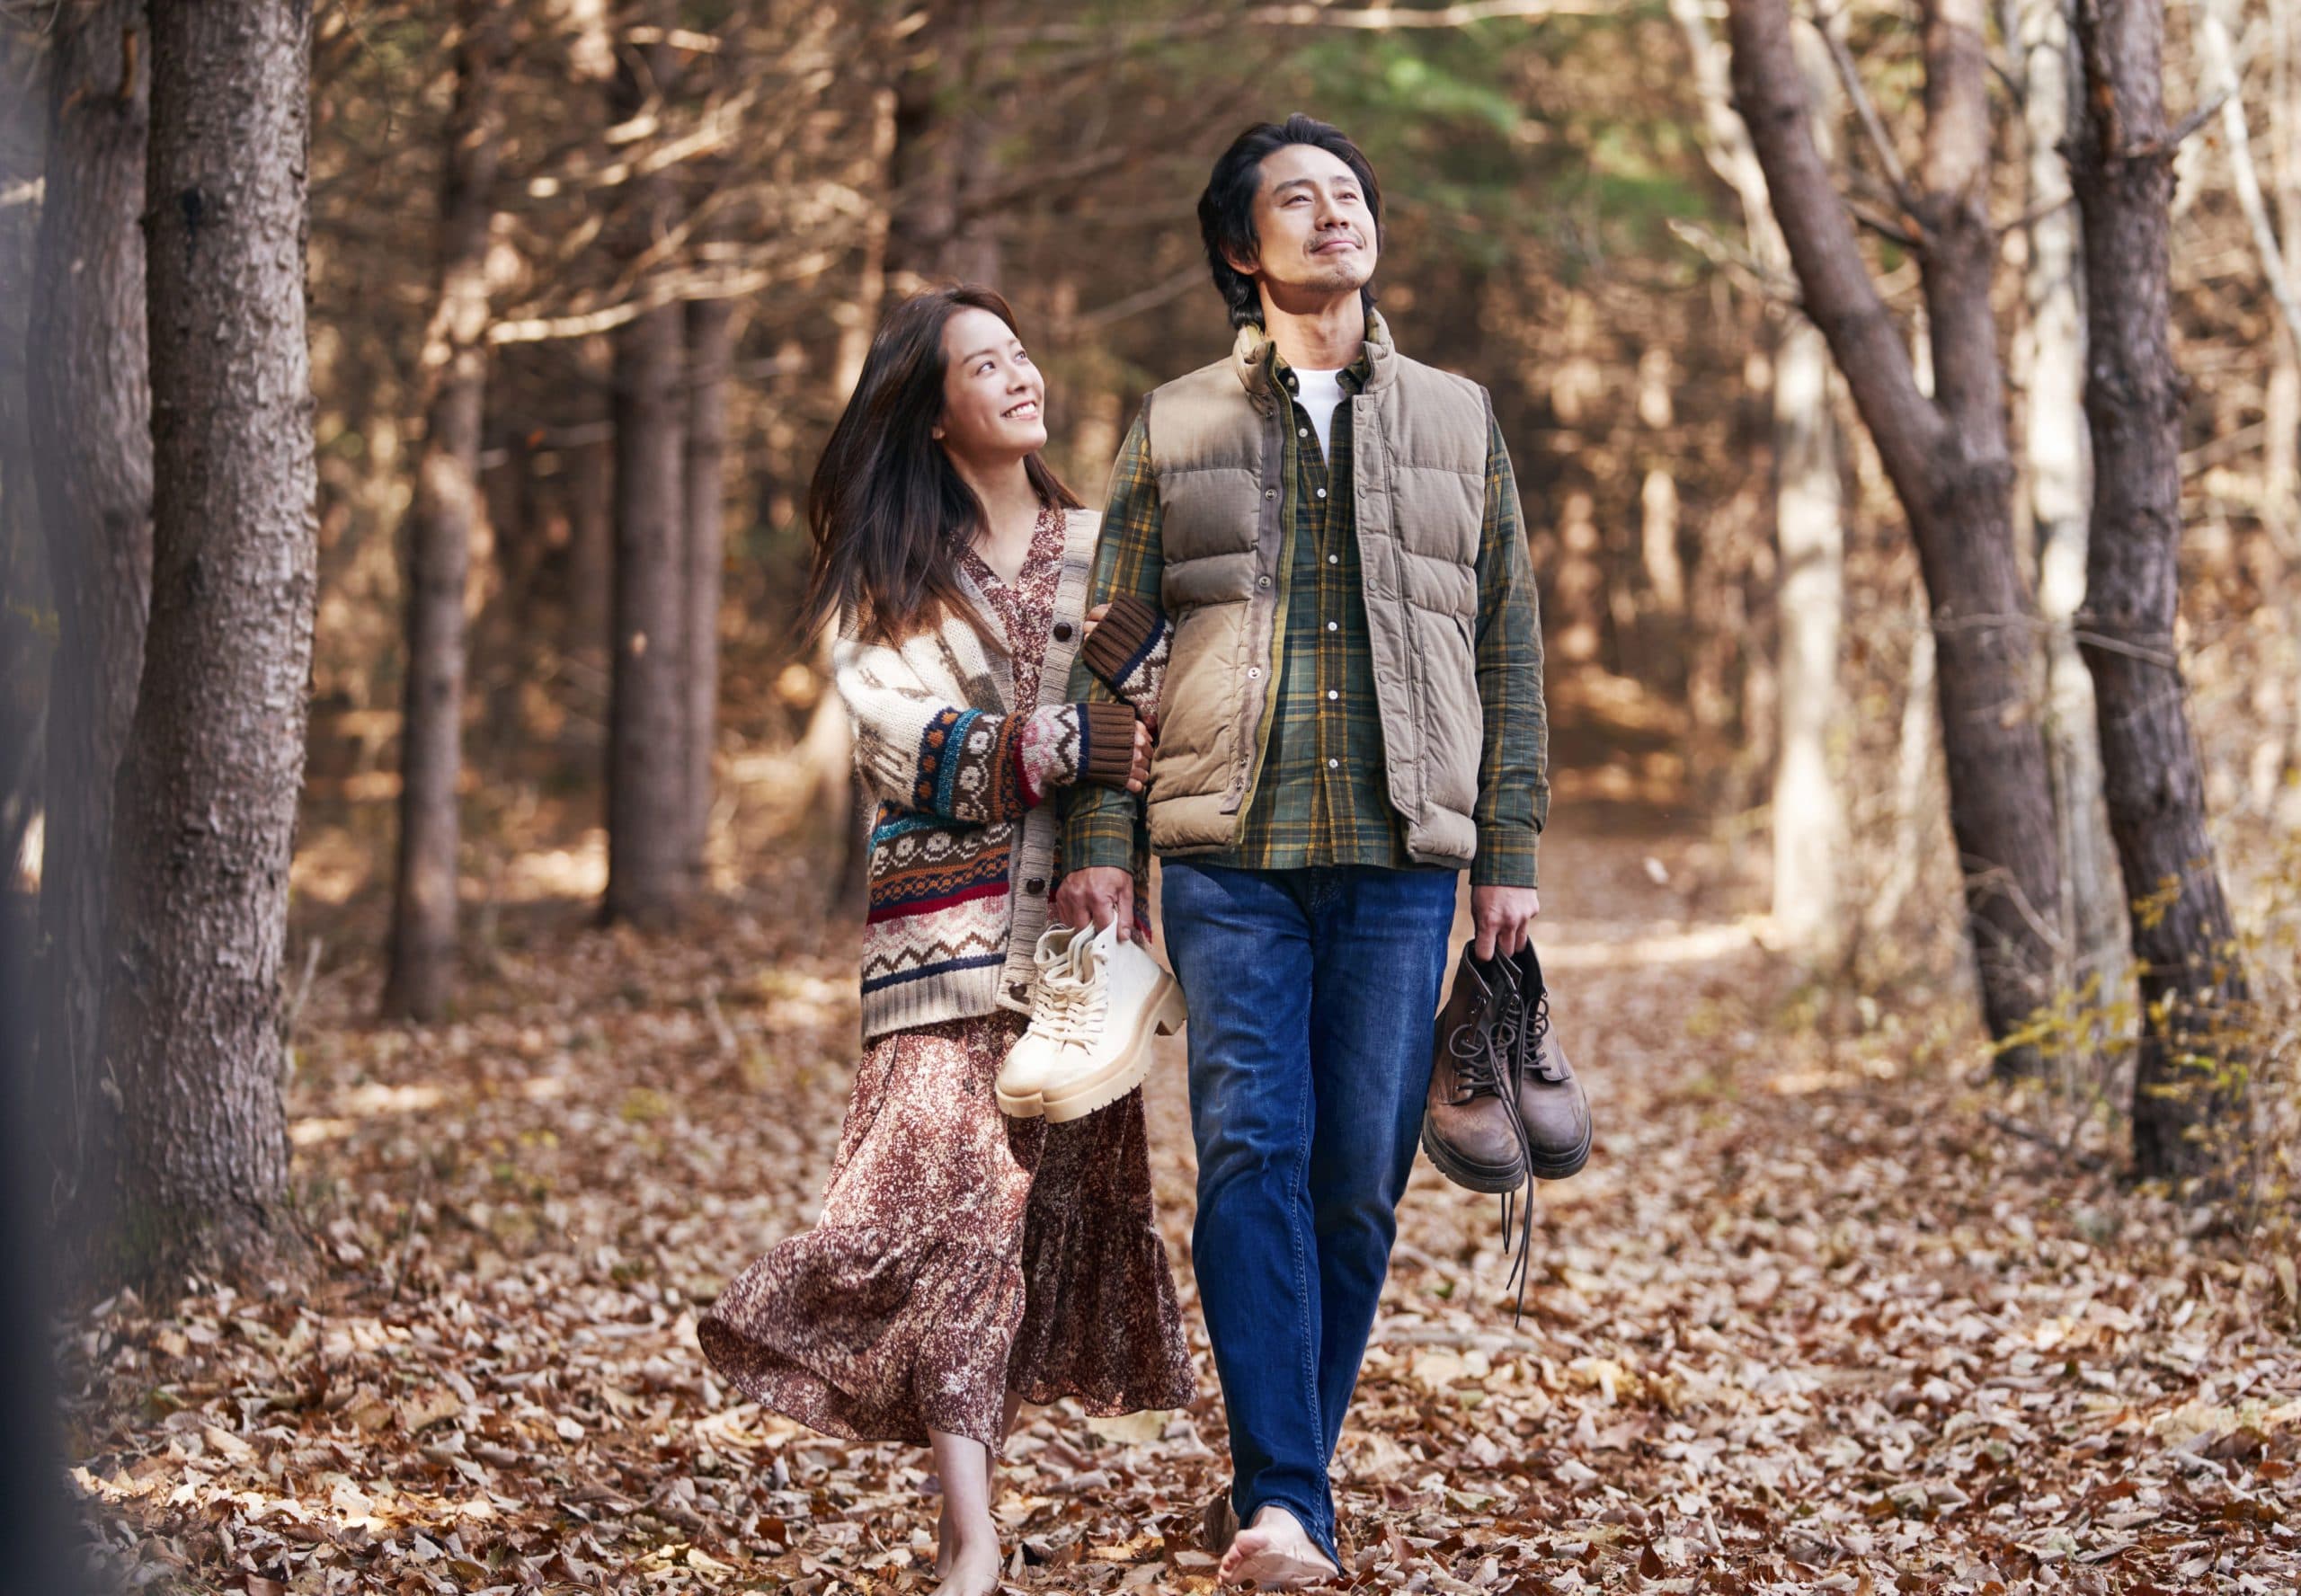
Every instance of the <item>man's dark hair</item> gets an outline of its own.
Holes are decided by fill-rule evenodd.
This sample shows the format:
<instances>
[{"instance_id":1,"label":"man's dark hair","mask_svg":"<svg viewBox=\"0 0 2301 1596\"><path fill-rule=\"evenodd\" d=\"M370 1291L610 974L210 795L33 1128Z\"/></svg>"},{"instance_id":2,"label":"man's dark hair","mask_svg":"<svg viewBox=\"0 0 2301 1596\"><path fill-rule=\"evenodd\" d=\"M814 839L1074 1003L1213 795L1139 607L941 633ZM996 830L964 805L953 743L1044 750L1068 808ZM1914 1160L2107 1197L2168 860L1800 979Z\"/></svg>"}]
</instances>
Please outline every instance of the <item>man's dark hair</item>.
<instances>
[{"instance_id":1,"label":"man's dark hair","mask_svg":"<svg viewBox=\"0 0 2301 1596\"><path fill-rule=\"evenodd\" d=\"M1344 162L1359 180L1381 245L1382 208L1379 185L1370 163L1357 146L1337 128L1298 112L1281 124L1259 123L1244 129L1217 160L1196 208L1213 282L1223 297L1233 327L1262 324L1263 313L1256 280L1231 267L1227 253L1255 259L1260 252L1252 208L1261 187L1261 165L1266 158L1291 144L1322 149ZM1376 299L1371 282L1361 289L1364 307L1371 315Z\"/></svg>"}]
</instances>

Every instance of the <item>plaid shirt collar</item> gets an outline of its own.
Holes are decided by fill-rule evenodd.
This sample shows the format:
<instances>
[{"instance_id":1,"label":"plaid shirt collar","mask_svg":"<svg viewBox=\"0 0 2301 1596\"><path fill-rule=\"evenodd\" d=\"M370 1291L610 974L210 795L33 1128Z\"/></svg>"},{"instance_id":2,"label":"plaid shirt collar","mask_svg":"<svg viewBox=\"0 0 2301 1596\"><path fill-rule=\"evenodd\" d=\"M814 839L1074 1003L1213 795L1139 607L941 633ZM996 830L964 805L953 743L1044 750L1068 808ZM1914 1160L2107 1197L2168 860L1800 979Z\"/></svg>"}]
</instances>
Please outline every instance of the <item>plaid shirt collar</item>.
<instances>
[{"instance_id":1,"label":"plaid shirt collar","mask_svg":"<svg viewBox=\"0 0 2301 1596\"><path fill-rule=\"evenodd\" d=\"M1232 353L1232 366L1257 409L1267 409L1274 394L1273 373L1279 363L1275 345L1260 324L1250 323L1239 329ZM1361 355L1348 370L1359 377L1359 392L1374 393L1387 386L1394 376L1394 348L1387 324L1379 313L1370 313Z\"/></svg>"}]
</instances>

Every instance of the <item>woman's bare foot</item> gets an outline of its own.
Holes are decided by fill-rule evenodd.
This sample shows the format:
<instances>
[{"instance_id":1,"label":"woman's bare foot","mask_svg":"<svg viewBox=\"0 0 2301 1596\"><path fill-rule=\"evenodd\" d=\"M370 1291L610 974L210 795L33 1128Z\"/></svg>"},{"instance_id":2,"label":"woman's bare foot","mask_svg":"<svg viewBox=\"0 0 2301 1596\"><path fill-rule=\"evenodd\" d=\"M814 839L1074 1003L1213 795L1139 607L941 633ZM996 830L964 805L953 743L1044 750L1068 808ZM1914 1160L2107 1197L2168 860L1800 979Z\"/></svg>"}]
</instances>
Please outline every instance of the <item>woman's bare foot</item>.
<instances>
[{"instance_id":1,"label":"woman's bare foot","mask_svg":"<svg viewBox=\"0 0 2301 1596\"><path fill-rule=\"evenodd\" d=\"M936 1586L932 1596L996 1596L1000 1583L1001 1561L996 1541L983 1543L969 1542L938 1547L937 1568L940 1583Z\"/></svg>"},{"instance_id":2,"label":"woman's bare foot","mask_svg":"<svg viewBox=\"0 0 2301 1596\"><path fill-rule=\"evenodd\" d=\"M1257 1512L1251 1525L1239 1530L1220 1565L1219 1578L1224 1585L1253 1581L1259 1589L1293 1590L1327 1583L1338 1577L1338 1571L1291 1512L1275 1505L1266 1505Z\"/></svg>"}]
</instances>

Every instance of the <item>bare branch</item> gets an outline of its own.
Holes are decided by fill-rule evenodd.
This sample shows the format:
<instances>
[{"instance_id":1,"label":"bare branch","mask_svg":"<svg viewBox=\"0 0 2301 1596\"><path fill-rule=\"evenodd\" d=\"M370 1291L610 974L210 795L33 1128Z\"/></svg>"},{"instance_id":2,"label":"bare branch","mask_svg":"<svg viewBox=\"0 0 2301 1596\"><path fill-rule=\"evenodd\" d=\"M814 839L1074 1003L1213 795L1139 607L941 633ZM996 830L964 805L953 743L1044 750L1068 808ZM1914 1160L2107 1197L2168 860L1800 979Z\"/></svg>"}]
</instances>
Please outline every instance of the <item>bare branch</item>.
<instances>
[{"instance_id":1,"label":"bare branch","mask_svg":"<svg viewBox=\"0 0 2301 1596\"><path fill-rule=\"evenodd\" d=\"M2128 146L2123 153L2123 159L2136 161L2160 158L2170 155L2184 144L2215 117L2232 98L2235 86L2232 84L2198 106L2162 138Z\"/></svg>"},{"instance_id":2,"label":"bare branch","mask_svg":"<svg viewBox=\"0 0 2301 1596\"><path fill-rule=\"evenodd\" d=\"M1849 195L1843 201L1847 211L1860 224L1901 247L1915 253L1923 251L1924 238L1902 226L1900 221L1879 214Z\"/></svg>"},{"instance_id":3,"label":"bare branch","mask_svg":"<svg viewBox=\"0 0 2301 1596\"><path fill-rule=\"evenodd\" d=\"M1604 0L1474 0L1426 10L1384 5L1346 11L1321 4L1302 4L1255 7L1245 13L1249 21L1270 25L1336 27L1370 31L1405 29L1458 28L1498 19L1540 20L1553 16L1612 15L1621 8Z\"/></svg>"},{"instance_id":4,"label":"bare branch","mask_svg":"<svg viewBox=\"0 0 2301 1596\"><path fill-rule=\"evenodd\" d=\"M1620 7L1604 0L1473 0L1429 9L1381 5L1345 10L1325 4L1268 4L1239 10L1220 10L1164 22L1115 28L1095 22L1053 22L993 30L988 37L1004 47L1045 43L1116 43L1124 47L1196 37L1248 25L1269 27L1326 27L1368 31L1462 28L1494 20L1542 21L1556 16L1615 16Z\"/></svg>"},{"instance_id":5,"label":"bare branch","mask_svg":"<svg viewBox=\"0 0 2301 1596\"><path fill-rule=\"evenodd\" d=\"M2217 0L2199 0L2196 6L2201 93L2221 111L2223 139L2239 205L2248 225L2280 322L2297 352L2301 352L2301 293L2297 293L2296 276L2269 213L2253 159L2231 41Z\"/></svg>"},{"instance_id":6,"label":"bare branch","mask_svg":"<svg viewBox=\"0 0 2301 1596\"><path fill-rule=\"evenodd\" d=\"M2025 231L2039 222L2061 211L2073 202L2074 195L2068 191L2057 197L2030 208L2008 222L1993 229L2000 236L2016 231Z\"/></svg>"},{"instance_id":7,"label":"bare branch","mask_svg":"<svg viewBox=\"0 0 2301 1596\"><path fill-rule=\"evenodd\" d=\"M1872 146L1899 208L1913 218L1923 215L1907 175L1880 115L1869 94L1841 31L1834 25L1838 20L1834 13L1818 11L1812 22L1827 48L1832 62Z\"/></svg>"},{"instance_id":8,"label":"bare branch","mask_svg":"<svg viewBox=\"0 0 2301 1596\"><path fill-rule=\"evenodd\" d=\"M1095 331L1173 300L1190 291L1205 280L1206 270L1203 264L1196 262L1160 282L1110 304L1079 314L1072 322L1071 331Z\"/></svg>"}]
</instances>

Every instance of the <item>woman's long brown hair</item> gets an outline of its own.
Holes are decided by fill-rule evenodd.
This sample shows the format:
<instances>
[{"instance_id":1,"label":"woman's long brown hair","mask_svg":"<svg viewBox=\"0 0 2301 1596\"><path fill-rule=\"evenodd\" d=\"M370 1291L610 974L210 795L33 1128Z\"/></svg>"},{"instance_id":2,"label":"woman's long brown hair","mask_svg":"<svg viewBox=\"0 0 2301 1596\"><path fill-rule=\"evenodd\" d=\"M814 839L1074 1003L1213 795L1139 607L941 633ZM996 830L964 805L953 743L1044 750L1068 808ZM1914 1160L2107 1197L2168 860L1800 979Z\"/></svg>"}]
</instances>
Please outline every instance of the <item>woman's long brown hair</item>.
<instances>
[{"instance_id":1,"label":"woman's long brown hair","mask_svg":"<svg viewBox=\"0 0 2301 1596\"><path fill-rule=\"evenodd\" d=\"M989 288L964 285L928 290L903 302L888 315L873 340L854 395L831 434L810 484L807 512L813 544L811 579L799 619L807 636L843 609L854 615L857 634L869 643L891 642L937 625L952 607L964 608L954 552L982 529L985 509L931 433L945 409L944 328L952 315L965 307L989 311L1014 330L1017 321L1007 300ZM1026 460L1026 470L1043 503L1074 509L1081 503L1035 452Z\"/></svg>"}]
</instances>

